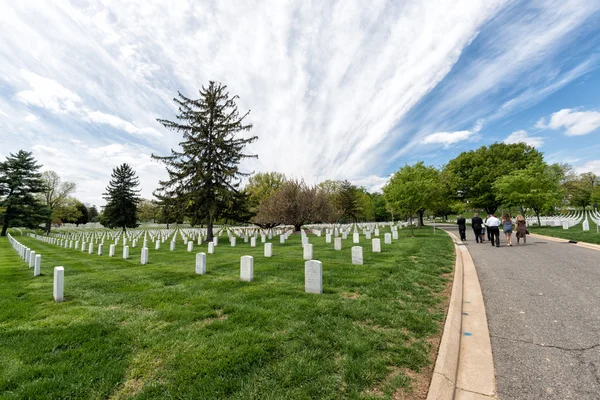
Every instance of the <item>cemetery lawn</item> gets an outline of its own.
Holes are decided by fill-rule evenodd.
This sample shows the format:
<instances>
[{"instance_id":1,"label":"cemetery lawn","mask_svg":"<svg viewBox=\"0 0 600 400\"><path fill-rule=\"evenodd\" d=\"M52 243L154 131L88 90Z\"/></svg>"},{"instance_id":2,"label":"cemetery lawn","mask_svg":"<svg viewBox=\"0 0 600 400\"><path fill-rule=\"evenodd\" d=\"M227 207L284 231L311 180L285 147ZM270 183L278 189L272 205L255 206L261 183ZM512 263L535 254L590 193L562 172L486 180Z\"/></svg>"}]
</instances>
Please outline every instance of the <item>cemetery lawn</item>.
<instances>
[{"instance_id":1,"label":"cemetery lawn","mask_svg":"<svg viewBox=\"0 0 600 400\"><path fill-rule=\"evenodd\" d=\"M534 226L529 228L530 232L533 233L570 240L574 240L580 242L585 242L595 244L600 244L600 234L596 233L596 225L593 220L589 219L590 231L583 231L582 223L565 230L561 227L554 227L546 226L540 227Z\"/></svg>"},{"instance_id":2,"label":"cemetery lawn","mask_svg":"<svg viewBox=\"0 0 600 400\"><path fill-rule=\"evenodd\" d=\"M381 231L382 253L372 254L370 244L361 234L365 266L351 265L352 238L343 241L343 251L337 251L321 237L309 234L316 259L323 262L323 295L304 293L304 268L300 235L292 235L283 246L274 236L272 258L264 258L260 239L255 249L239 238L237 246L231 249L223 236L213 255L207 254L207 275L194 274L195 252L206 251L206 245L195 245L192 253L186 252L180 238L173 253L166 241L158 252L150 245L148 265L139 265L141 247L130 248L131 258L123 261L120 243L113 258L109 258L106 243L103 257L63 248L13 233L15 238L42 255L42 275L36 278L3 236L0 240L0 399L123 399L127 398L146 399L182 398L191 399L334 399L425 398L445 316L454 261L454 246L448 235L425 226L410 239L410 229L399 230L399 240L385 246ZM65 302L56 304L52 297L53 266L65 266ZM239 281L239 260L242 255L254 255L254 282Z\"/></svg>"}]
</instances>

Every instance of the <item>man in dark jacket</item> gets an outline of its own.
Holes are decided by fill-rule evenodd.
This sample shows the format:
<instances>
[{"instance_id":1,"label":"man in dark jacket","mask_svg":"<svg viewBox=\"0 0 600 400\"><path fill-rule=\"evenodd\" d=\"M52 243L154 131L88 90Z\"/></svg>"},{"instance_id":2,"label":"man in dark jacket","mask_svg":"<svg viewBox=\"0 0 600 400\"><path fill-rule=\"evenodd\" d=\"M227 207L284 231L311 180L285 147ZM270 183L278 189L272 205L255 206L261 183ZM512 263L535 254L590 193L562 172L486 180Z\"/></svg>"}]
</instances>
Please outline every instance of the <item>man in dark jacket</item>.
<instances>
[{"instance_id":1,"label":"man in dark jacket","mask_svg":"<svg viewBox=\"0 0 600 400\"><path fill-rule=\"evenodd\" d=\"M459 214L457 219L457 223L461 241L466 241L466 222L465 218L463 218L461 214Z\"/></svg>"},{"instance_id":2,"label":"man in dark jacket","mask_svg":"<svg viewBox=\"0 0 600 400\"><path fill-rule=\"evenodd\" d=\"M481 239L481 232L483 224L483 220L479 217L478 213L475 213L473 218L472 219L472 229L473 229L476 240L477 243L482 242Z\"/></svg>"}]
</instances>

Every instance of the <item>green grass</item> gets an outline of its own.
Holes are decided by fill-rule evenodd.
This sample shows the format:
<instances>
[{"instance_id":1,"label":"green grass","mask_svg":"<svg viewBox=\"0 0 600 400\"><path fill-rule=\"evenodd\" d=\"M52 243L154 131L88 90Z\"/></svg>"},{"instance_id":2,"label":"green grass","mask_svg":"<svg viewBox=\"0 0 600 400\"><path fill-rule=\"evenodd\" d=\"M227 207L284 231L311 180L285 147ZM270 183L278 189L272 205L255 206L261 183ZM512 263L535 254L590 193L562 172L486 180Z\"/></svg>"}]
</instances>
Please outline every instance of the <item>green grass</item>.
<instances>
[{"instance_id":1,"label":"green grass","mask_svg":"<svg viewBox=\"0 0 600 400\"><path fill-rule=\"evenodd\" d=\"M597 229L596 224L592 219L588 219L590 226L590 230L586 232L584 231L581 223L572 227L565 231L562 227L553 227L545 226L541 227L533 226L529 228L530 232L533 233L571 240L596 244L600 244L600 234L595 230Z\"/></svg>"},{"instance_id":2,"label":"green grass","mask_svg":"<svg viewBox=\"0 0 600 400\"><path fill-rule=\"evenodd\" d=\"M150 265L139 265L140 247L130 249L131 260L123 260L121 246L117 246L116 257L109 258L106 243L103 257L57 247L23 236L14 236L42 256L42 275L36 279L5 238L0 238L0 398L5 399L88 399L125 398L148 399L181 398L284 399L391 398L397 390L411 393L410 371L421 372L433 363L431 338L440 336L447 300L442 293L447 286L454 261L452 242L447 235L425 227L412 238L408 229L399 231L400 240L390 245L382 245L383 253L373 254L362 236L365 260L363 267L350 264L351 237L344 242L344 251L338 252L322 238L310 235L315 258L323 262L324 295L304 293L304 265L299 235L293 235L284 246L273 240L273 258L264 258L261 243L254 249L238 238L238 247L232 248L222 239L214 255L207 255L207 275L194 274L195 252L206 251L206 246L195 246L193 253L186 252L180 239L176 251L170 252L166 241L158 252L150 248ZM52 298L52 267L60 265L65 267L65 303L55 303ZM243 255L254 255L254 282L239 281L239 258Z\"/></svg>"}]
</instances>

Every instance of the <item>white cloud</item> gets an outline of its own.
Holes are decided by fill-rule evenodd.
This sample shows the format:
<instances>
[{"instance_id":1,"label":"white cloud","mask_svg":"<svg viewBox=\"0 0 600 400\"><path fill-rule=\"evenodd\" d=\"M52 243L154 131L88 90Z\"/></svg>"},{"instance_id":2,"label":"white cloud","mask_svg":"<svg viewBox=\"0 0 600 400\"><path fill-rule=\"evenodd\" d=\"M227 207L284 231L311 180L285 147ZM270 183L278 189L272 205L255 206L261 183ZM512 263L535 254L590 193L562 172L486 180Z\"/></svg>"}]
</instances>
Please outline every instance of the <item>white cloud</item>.
<instances>
[{"instance_id":1,"label":"white cloud","mask_svg":"<svg viewBox=\"0 0 600 400\"><path fill-rule=\"evenodd\" d=\"M43 77L27 70L21 69L20 73L22 78L30 87L30 89L20 91L15 94L16 99L25 104L47 109L55 113L64 113L76 111L81 99L76 93L66 88L54 80Z\"/></svg>"},{"instance_id":2,"label":"white cloud","mask_svg":"<svg viewBox=\"0 0 600 400\"><path fill-rule=\"evenodd\" d=\"M537 136L529 136L528 132L524 130L517 130L519 131L512 132L503 142L508 144L519 143L523 142L530 146L538 148L542 146L544 142L543 137Z\"/></svg>"},{"instance_id":3,"label":"white cloud","mask_svg":"<svg viewBox=\"0 0 600 400\"><path fill-rule=\"evenodd\" d=\"M536 127L543 128L548 128L556 130L564 128L566 135L573 136L586 135L600 128L600 112L594 111L575 111L571 109L563 109L551 115L548 122L543 118L536 123Z\"/></svg>"},{"instance_id":4,"label":"white cloud","mask_svg":"<svg viewBox=\"0 0 600 400\"><path fill-rule=\"evenodd\" d=\"M31 113L29 113L25 116L24 120L28 122L36 122L39 118L35 115Z\"/></svg>"},{"instance_id":5,"label":"white cloud","mask_svg":"<svg viewBox=\"0 0 600 400\"><path fill-rule=\"evenodd\" d=\"M443 144L447 146L455 143L469 139L475 132L467 130L462 131L446 132L437 132L426 136L422 141L423 144Z\"/></svg>"},{"instance_id":6,"label":"white cloud","mask_svg":"<svg viewBox=\"0 0 600 400\"><path fill-rule=\"evenodd\" d=\"M388 181L390 177L382 177L374 175L372 175L359 179L352 180L353 184L359 187L364 187L370 192L381 192L382 188Z\"/></svg>"},{"instance_id":7,"label":"white cloud","mask_svg":"<svg viewBox=\"0 0 600 400\"><path fill-rule=\"evenodd\" d=\"M146 135L158 137L163 136L160 132L153 128L140 128L135 125L134 124L119 117L98 111L94 111L92 112L88 112L87 116L91 122L109 125L113 127L127 132L132 134L141 135Z\"/></svg>"},{"instance_id":8,"label":"white cloud","mask_svg":"<svg viewBox=\"0 0 600 400\"><path fill-rule=\"evenodd\" d=\"M600 176L600 160L591 160L580 166L575 169L579 173L592 172L598 176Z\"/></svg>"}]
</instances>

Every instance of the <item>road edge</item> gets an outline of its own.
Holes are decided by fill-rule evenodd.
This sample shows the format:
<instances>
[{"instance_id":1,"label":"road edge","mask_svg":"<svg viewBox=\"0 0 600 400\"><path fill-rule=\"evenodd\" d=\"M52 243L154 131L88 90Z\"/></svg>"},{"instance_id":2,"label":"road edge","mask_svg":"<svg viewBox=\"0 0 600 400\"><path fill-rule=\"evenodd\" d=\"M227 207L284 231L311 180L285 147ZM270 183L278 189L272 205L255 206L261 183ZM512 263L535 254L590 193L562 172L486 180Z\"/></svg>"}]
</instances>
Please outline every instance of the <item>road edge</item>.
<instances>
[{"instance_id":1,"label":"road edge","mask_svg":"<svg viewBox=\"0 0 600 400\"><path fill-rule=\"evenodd\" d=\"M530 233L530 236L548 240L556 242L569 243L569 239L555 237L534 233ZM578 242L576 243L572 243L576 246L577 246L594 250L599 251L600 251L600 245L584 242Z\"/></svg>"},{"instance_id":2,"label":"road edge","mask_svg":"<svg viewBox=\"0 0 600 400\"><path fill-rule=\"evenodd\" d=\"M445 325L427 398L429 400L476 399L497 399L495 373L488 326L483 297L476 270L470 254L465 245L452 232L444 231L454 240L456 256L454 280L451 297Z\"/></svg>"}]
</instances>

